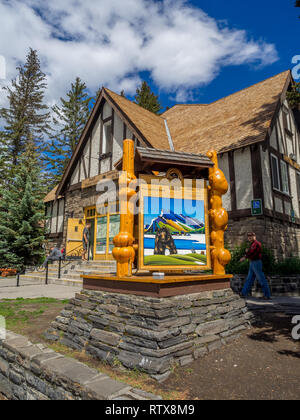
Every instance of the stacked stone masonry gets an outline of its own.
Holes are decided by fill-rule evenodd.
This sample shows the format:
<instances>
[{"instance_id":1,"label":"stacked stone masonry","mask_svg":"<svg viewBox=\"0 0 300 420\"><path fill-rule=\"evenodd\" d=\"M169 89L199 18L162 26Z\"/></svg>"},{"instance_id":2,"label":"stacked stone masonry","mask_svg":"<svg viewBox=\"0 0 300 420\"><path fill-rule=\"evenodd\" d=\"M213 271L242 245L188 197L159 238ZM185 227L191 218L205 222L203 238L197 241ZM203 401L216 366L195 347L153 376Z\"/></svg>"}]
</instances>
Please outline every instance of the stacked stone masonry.
<instances>
[{"instance_id":1,"label":"stacked stone masonry","mask_svg":"<svg viewBox=\"0 0 300 420\"><path fill-rule=\"evenodd\" d=\"M9 332L5 340L0 340L0 394L11 400L160 400L160 397L132 387L124 383L114 380L94 369L90 368L84 364L55 352L41 344L33 344L25 337Z\"/></svg>"},{"instance_id":2,"label":"stacked stone masonry","mask_svg":"<svg viewBox=\"0 0 300 420\"><path fill-rule=\"evenodd\" d=\"M45 337L49 340L57 341L76 350L84 351L98 359L103 360L113 364L118 363L128 368L137 368L144 371L160 381L166 378L174 365L179 365L183 366L238 337L241 331L249 327L253 315L248 311L244 301L230 289L216 291L204 292L169 298L160 298L144 297L97 291L88 291L84 290L71 301L52 324L50 329L45 333Z\"/></svg>"},{"instance_id":3,"label":"stacked stone masonry","mask_svg":"<svg viewBox=\"0 0 300 420\"><path fill-rule=\"evenodd\" d=\"M292 275L286 276L274 275L272 276L266 276L270 287L271 293L274 296L300 296L300 275ZM242 289L246 279L247 275L235 275L231 281L231 287L235 293L240 293ZM259 297L263 295L262 290L258 282L256 280L252 290L252 297Z\"/></svg>"}]
</instances>

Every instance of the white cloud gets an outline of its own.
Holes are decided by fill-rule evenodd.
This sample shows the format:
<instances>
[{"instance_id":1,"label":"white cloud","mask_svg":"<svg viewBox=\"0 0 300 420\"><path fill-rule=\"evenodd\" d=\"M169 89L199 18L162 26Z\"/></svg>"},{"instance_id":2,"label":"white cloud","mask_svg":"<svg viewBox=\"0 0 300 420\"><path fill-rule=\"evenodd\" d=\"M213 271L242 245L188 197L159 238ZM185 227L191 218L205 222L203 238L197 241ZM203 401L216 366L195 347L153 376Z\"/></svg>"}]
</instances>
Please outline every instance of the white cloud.
<instances>
[{"instance_id":1,"label":"white cloud","mask_svg":"<svg viewBox=\"0 0 300 420\"><path fill-rule=\"evenodd\" d=\"M133 94L140 81L139 72L148 71L159 88L169 92L180 100L186 98L190 89L212 81L223 66L249 63L257 65L266 65L274 63L278 58L275 46L259 40L249 40L245 31L232 29L218 23L199 9L191 6L187 1L181 0L107 0L52 0L48 2L33 0L0 0L0 54L6 58L8 79L14 77L16 64L24 59L29 47L37 49L49 81L48 100L51 104L65 93L76 76L80 76L87 84L91 91L96 91L102 84L119 93L123 88L127 94Z\"/></svg>"}]
</instances>

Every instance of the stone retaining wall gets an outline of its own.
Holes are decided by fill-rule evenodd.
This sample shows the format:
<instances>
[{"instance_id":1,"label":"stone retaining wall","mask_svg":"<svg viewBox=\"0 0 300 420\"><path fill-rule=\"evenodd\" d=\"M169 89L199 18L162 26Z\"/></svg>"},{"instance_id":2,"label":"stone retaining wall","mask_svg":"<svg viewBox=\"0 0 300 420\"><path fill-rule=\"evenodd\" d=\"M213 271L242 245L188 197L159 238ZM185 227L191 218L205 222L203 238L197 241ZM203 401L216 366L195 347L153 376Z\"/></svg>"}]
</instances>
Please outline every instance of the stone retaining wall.
<instances>
[{"instance_id":1,"label":"stone retaining wall","mask_svg":"<svg viewBox=\"0 0 300 420\"><path fill-rule=\"evenodd\" d=\"M120 400L124 399L131 400L160 399L162 398L134 388L126 384L113 380L107 376L71 358L67 358L40 344L33 345L27 338L13 333L8 332L5 340L0 340L0 394L11 400Z\"/></svg>"},{"instance_id":2,"label":"stone retaining wall","mask_svg":"<svg viewBox=\"0 0 300 420\"><path fill-rule=\"evenodd\" d=\"M233 293L231 289L212 291L167 298L156 298L95 291L84 290L73 299L55 320L44 336L49 340L57 341L76 350L84 351L97 359L104 360L110 363L120 363L128 368L137 368L145 371L158 380L162 380L167 377L173 365L178 364L183 366L238 337L239 333L250 325L250 320L253 316L247 309L245 301Z\"/></svg>"},{"instance_id":3,"label":"stone retaining wall","mask_svg":"<svg viewBox=\"0 0 300 420\"><path fill-rule=\"evenodd\" d=\"M286 276L274 275L272 276L266 276L273 296L300 296L300 275L294 275ZM240 293L242 289L246 279L247 275L235 275L231 281L231 287L235 293ZM252 291L252 297L259 297L263 295L259 282L255 281Z\"/></svg>"}]
</instances>

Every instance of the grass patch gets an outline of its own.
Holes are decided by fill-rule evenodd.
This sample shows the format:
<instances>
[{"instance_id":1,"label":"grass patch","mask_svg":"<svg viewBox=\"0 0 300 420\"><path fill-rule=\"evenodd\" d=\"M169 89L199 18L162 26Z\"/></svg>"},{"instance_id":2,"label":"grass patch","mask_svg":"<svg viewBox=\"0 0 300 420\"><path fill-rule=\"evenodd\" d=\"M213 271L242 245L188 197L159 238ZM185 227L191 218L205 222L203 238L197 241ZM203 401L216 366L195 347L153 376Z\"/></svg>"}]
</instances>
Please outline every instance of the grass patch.
<instances>
[{"instance_id":1,"label":"grass patch","mask_svg":"<svg viewBox=\"0 0 300 420\"><path fill-rule=\"evenodd\" d=\"M176 254L174 255L152 255L144 257L144 264L151 266L161 266L168 265L172 266L181 265L199 265L199 261L206 264L206 256L198 254L192 254L182 255Z\"/></svg>"},{"instance_id":2,"label":"grass patch","mask_svg":"<svg viewBox=\"0 0 300 420\"><path fill-rule=\"evenodd\" d=\"M38 321L40 317L47 313L47 311L55 309L61 309L68 303L68 299L63 301L51 298L42 298L28 299L18 298L16 299L6 299L0 300L0 315L4 317L6 321L6 325L7 329L20 334L34 323Z\"/></svg>"}]
</instances>

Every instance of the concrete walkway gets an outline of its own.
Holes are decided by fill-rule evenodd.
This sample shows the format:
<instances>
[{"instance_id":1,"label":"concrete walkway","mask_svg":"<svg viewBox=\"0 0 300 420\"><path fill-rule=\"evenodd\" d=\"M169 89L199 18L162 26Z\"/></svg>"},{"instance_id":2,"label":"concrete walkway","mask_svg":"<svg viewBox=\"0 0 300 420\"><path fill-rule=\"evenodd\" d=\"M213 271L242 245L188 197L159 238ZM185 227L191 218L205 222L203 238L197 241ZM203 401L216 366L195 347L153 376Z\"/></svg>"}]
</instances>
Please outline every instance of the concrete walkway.
<instances>
[{"instance_id":1,"label":"concrete walkway","mask_svg":"<svg viewBox=\"0 0 300 420\"><path fill-rule=\"evenodd\" d=\"M266 312L273 313L277 312L284 313L287 315L300 315L300 297L287 297L282 296L278 297L273 297L271 301L265 301L261 299L252 297L247 299L247 305L250 310L260 312Z\"/></svg>"},{"instance_id":2,"label":"concrete walkway","mask_svg":"<svg viewBox=\"0 0 300 420\"><path fill-rule=\"evenodd\" d=\"M44 297L60 299L69 299L73 297L82 289L77 287L64 286L52 284L48 285L40 285L15 287L0 287L0 299L11 299L24 298L28 299Z\"/></svg>"}]
</instances>

